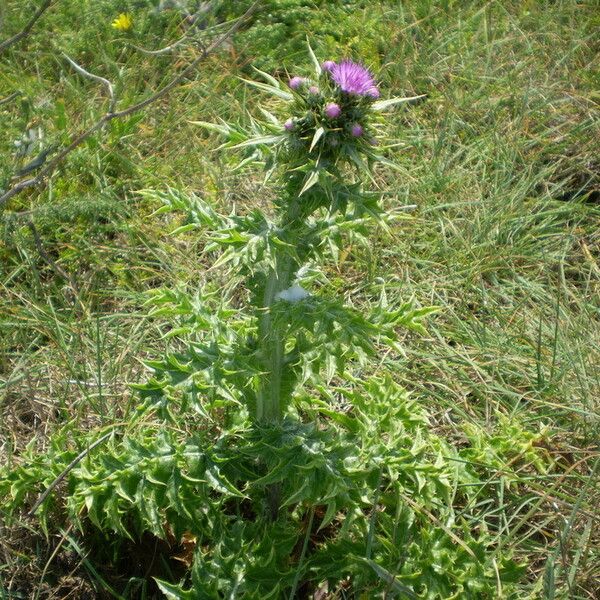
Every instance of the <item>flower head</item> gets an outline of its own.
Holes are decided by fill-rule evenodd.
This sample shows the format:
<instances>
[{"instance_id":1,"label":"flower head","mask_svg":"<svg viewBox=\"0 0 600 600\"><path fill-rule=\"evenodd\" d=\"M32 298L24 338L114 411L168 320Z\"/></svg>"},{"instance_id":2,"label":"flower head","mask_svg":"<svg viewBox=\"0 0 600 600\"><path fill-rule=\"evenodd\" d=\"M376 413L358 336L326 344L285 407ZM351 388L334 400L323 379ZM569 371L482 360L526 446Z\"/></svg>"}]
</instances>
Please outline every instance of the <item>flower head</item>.
<instances>
[{"instance_id":1,"label":"flower head","mask_svg":"<svg viewBox=\"0 0 600 600\"><path fill-rule=\"evenodd\" d=\"M122 13L112 22L111 26L115 29L119 31L127 31L133 28L133 20L130 14L126 13Z\"/></svg>"},{"instance_id":2,"label":"flower head","mask_svg":"<svg viewBox=\"0 0 600 600\"><path fill-rule=\"evenodd\" d=\"M288 83L289 87L294 90L298 90L304 83L305 79L301 77L295 76L290 79Z\"/></svg>"},{"instance_id":3,"label":"flower head","mask_svg":"<svg viewBox=\"0 0 600 600\"><path fill-rule=\"evenodd\" d=\"M320 91L318 87L313 85L309 87L309 92L314 95L316 95L320 93Z\"/></svg>"},{"instance_id":4,"label":"flower head","mask_svg":"<svg viewBox=\"0 0 600 600\"><path fill-rule=\"evenodd\" d=\"M287 131L292 131L294 128L294 122L292 118L289 118L284 124L284 129Z\"/></svg>"},{"instance_id":5,"label":"flower head","mask_svg":"<svg viewBox=\"0 0 600 600\"><path fill-rule=\"evenodd\" d=\"M338 64L334 64L330 71L332 79L339 87L343 91L349 94L362 96L379 97L379 91L371 74L367 68L360 64L348 60L344 60Z\"/></svg>"},{"instance_id":6,"label":"flower head","mask_svg":"<svg viewBox=\"0 0 600 600\"><path fill-rule=\"evenodd\" d=\"M364 132L364 128L359 124L357 123L353 125L351 129L351 133L353 137L361 137Z\"/></svg>"},{"instance_id":7,"label":"flower head","mask_svg":"<svg viewBox=\"0 0 600 600\"><path fill-rule=\"evenodd\" d=\"M325 108L325 114L328 118L332 119L336 118L340 116L342 112L340 106L336 103L328 103Z\"/></svg>"},{"instance_id":8,"label":"flower head","mask_svg":"<svg viewBox=\"0 0 600 600\"><path fill-rule=\"evenodd\" d=\"M336 65L335 61L327 60L322 63L321 67L323 71L330 72Z\"/></svg>"}]
</instances>

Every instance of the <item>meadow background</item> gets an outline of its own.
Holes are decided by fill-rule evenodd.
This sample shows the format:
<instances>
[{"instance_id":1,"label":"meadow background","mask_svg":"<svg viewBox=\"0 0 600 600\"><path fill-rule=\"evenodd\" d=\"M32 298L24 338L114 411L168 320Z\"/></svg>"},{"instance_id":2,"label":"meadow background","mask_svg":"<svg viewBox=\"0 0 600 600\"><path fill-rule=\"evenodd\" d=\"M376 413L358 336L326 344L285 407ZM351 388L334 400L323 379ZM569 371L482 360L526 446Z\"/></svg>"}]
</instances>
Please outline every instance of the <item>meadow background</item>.
<instances>
[{"instance_id":1,"label":"meadow background","mask_svg":"<svg viewBox=\"0 0 600 600\"><path fill-rule=\"evenodd\" d=\"M162 204L139 190L171 188L195 193L226 212L235 207L268 207L272 192L257 169L232 170L243 155L215 152L221 141L190 123L194 120L243 122L271 101L239 80L251 74L251 64L281 79L308 69L307 36L320 59L350 56L365 61L379 76L384 97L427 94L426 101L390 114L381 147L400 169L377 168L376 179L389 207L406 206L405 217L386 235L374 229L369 253L350 246L325 273L340 295L360 309L383 279L389 299L441 307L427 322L427 335L405 334L402 354L381 354L381 364L428 410L432 429L451 444L469 450L472 461L485 466L487 482L480 495L482 513L496 524L497 543L508 549L525 569L517 597L593 599L600 588L599 466L600 322L600 75L600 4L595 1L456 1L266 0L240 31L167 96L136 115L114 122L71 153L43 191L29 190L0 207L0 457L7 469L26 464L33 454L51 456L66 447L83 448L86 433L125 421L136 411L137 395L128 384L145 382L149 375L142 361L160 356L176 342L167 337L173 322L147 309L148 291L162 287L192 290L212 275L201 232L172 237L183 216L153 214ZM63 51L90 71L114 81L122 107L164 84L198 55L196 45L184 43L173 52L155 57L135 48L158 49L179 38L187 26L180 3L104 0L56 0L26 39L0 55L0 102L18 90L21 95L0 106L0 189L42 149L65 142L104 113L107 101L101 86L74 73L62 56ZM85 538L51 519L44 525L24 517L9 495L0 501L0 598L104 597L107 587L123 590L128 577L146 578L155 548L147 539L133 545L130 573L116 573L93 564ZM0 6L1 39L19 31L31 15L20 0L8 0ZM251 2L214 2L206 22L212 26L240 16ZM125 10L134 18L131 31L117 31L110 23ZM42 489L33 473L24 497L30 507ZM27 144L41 134L42 144Z\"/></svg>"}]
</instances>

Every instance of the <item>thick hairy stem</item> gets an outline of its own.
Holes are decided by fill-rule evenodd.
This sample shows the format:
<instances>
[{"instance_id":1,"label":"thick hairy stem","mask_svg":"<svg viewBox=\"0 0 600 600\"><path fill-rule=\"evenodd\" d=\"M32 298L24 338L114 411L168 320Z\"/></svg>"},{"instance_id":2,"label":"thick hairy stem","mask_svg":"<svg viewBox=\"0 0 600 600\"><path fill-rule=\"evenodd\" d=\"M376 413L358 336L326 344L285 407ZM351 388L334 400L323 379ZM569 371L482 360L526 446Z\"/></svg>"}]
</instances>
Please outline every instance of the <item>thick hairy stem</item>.
<instances>
[{"instance_id":1,"label":"thick hairy stem","mask_svg":"<svg viewBox=\"0 0 600 600\"><path fill-rule=\"evenodd\" d=\"M256 414L256 419L260 421L273 422L282 421L283 411L289 400L282 397L282 378L285 354L285 333L281 324L274 323L270 309L276 300L278 293L288 288L297 266L293 258L285 252L276 259L275 267L268 272L263 296L258 328L258 341L263 359L264 371L257 395ZM294 198L282 220L282 225L293 230L298 213L298 201Z\"/></svg>"},{"instance_id":2,"label":"thick hairy stem","mask_svg":"<svg viewBox=\"0 0 600 600\"><path fill-rule=\"evenodd\" d=\"M271 308L276 299L278 293L288 287L292 275L291 270L292 266L289 257L282 257L277 261L276 268L270 270L264 291L262 313L259 320L258 335L264 369L257 396L255 419L260 422L277 423L282 420L284 409L289 399L282 397L282 380L283 362L285 350L285 337L280 325L274 323L271 313ZM266 492L267 510L268 518L273 522L278 519L281 502L281 487L279 483L273 483L267 487Z\"/></svg>"},{"instance_id":3,"label":"thick hairy stem","mask_svg":"<svg viewBox=\"0 0 600 600\"><path fill-rule=\"evenodd\" d=\"M289 286L291 266L289 258L285 257L277 263L277 267L269 272L265 289L263 301L263 313L260 317L258 331L259 342L264 363L264 370L257 395L256 412L256 419L260 422L278 423L282 420L284 409L288 399L283 399L281 386L285 345L284 333L278 325L274 323L270 311L271 307L276 300L277 293L285 289ZM281 487L279 483L273 483L267 487L266 494L268 518L273 522L278 519L281 502Z\"/></svg>"},{"instance_id":4,"label":"thick hairy stem","mask_svg":"<svg viewBox=\"0 0 600 600\"><path fill-rule=\"evenodd\" d=\"M258 335L264 361L264 373L258 392L256 416L258 420L276 422L282 419L282 407L285 403L281 397L282 372L285 347L284 333L273 321L270 311L278 293L288 288L292 274L290 261L285 259L278 261L277 267L269 272L265 288L262 308L264 312L259 319Z\"/></svg>"}]
</instances>

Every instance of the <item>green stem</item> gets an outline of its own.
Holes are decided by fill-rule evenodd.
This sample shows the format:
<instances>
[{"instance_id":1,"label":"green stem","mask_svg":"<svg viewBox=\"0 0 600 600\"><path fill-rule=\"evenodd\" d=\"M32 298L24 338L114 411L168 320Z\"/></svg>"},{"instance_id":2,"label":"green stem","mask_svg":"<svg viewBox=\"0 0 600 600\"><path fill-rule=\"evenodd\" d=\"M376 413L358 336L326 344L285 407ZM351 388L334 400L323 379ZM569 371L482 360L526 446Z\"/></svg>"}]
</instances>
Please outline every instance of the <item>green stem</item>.
<instances>
[{"instance_id":1,"label":"green stem","mask_svg":"<svg viewBox=\"0 0 600 600\"><path fill-rule=\"evenodd\" d=\"M291 261L283 259L279 261L276 268L270 271L267 280L263 299L262 314L259 321L258 336L264 362L264 372L259 388L257 403L256 418L261 421L280 421L283 416L283 407L285 403L281 397L282 372L285 347L284 333L273 321L271 314L271 308L276 299L277 294L289 287L291 276Z\"/></svg>"},{"instance_id":2,"label":"green stem","mask_svg":"<svg viewBox=\"0 0 600 600\"><path fill-rule=\"evenodd\" d=\"M258 421L269 422L278 422L282 420L285 407L290 399L282 397L282 378L285 354L285 333L282 327L273 322L271 308L275 301L278 293L288 288L297 265L293 259L286 250L282 250L280 255L275 258L275 267L270 269L267 275L258 326L258 342L263 360L263 373L257 394L256 413L255 417ZM281 225L289 230L290 237L294 238L293 231L299 212L298 201L293 199L282 219Z\"/></svg>"}]
</instances>

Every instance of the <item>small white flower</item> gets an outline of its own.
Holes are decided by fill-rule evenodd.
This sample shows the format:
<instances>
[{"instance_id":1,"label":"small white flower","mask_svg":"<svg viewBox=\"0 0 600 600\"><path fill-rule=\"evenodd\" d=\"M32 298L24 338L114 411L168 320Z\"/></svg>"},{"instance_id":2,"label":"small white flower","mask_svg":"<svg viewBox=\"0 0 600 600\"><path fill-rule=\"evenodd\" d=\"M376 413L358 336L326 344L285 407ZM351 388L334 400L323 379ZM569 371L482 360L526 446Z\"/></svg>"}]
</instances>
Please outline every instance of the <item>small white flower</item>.
<instances>
[{"instance_id":1,"label":"small white flower","mask_svg":"<svg viewBox=\"0 0 600 600\"><path fill-rule=\"evenodd\" d=\"M309 292L297 284L295 284L289 288L281 291L276 295L275 300L283 300L291 303L295 303L302 300L306 298L310 295Z\"/></svg>"}]
</instances>

